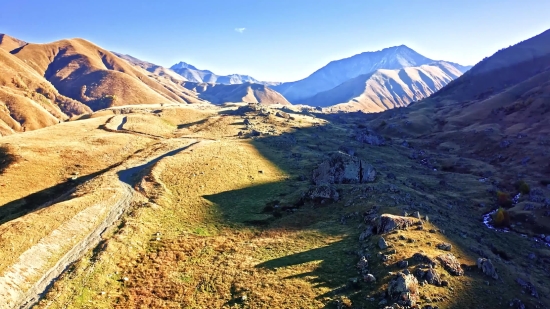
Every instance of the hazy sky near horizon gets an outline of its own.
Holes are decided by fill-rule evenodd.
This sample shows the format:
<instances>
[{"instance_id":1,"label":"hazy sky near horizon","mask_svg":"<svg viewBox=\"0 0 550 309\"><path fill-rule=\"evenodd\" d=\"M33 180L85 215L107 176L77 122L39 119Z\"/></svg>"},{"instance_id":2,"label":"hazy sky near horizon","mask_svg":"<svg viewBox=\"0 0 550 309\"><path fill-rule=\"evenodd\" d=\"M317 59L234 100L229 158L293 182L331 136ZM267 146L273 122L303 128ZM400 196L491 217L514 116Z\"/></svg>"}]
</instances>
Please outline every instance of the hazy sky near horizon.
<instances>
[{"instance_id":1,"label":"hazy sky near horizon","mask_svg":"<svg viewBox=\"0 0 550 309\"><path fill-rule=\"evenodd\" d=\"M419 1L401 0L386 1L378 0L222 0L179 1L75 0L0 0L0 32L34 43L44 43L66 38L82 37L108 50L129 54L138 58L168 67L179 61L185 61L201 69L208 69L220 75L235 73L250 75L260 80L279 81L291 81L304 78L329 62L363 52L404 44L429 58L456 62L466 65L475 63L499 50L541 33L550 27L550 0L423 0Z\"/></svg>"}]
</instances>

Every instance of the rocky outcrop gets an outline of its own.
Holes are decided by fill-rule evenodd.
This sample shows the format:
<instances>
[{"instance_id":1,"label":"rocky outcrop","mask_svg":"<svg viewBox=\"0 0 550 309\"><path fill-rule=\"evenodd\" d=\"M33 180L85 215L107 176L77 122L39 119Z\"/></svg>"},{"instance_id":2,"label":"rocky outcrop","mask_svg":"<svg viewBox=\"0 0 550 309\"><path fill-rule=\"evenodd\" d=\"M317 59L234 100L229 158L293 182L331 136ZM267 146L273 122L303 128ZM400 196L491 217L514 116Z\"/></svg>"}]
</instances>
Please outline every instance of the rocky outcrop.
<instances>
[{"instance_id":1,"label":"rocky outcrop","mask_svg":"<svg viewBox=\"0 0 550 309\"><path fill-rule=\"evenodd\" d=\"M313 182L318 185L321 184L345 184L350 183L352 184L373 182L376 177L376 171L373 166L358 158L339 151L330 155L329 159L322 162L313 172Z\"/></svg>"},{"instance_id":2,"label":"rocky outcrop","mask_svg":"<svg viewBox=\"0 0 550 309\"><path fill-rule=\"evenodd\" d=\"M440 276L434 268L430 267L429 268L425 270L421 268L417 268L415 272L416 277L420 280L424 280L429 284L440 286L442 281Z\"/></svg>"},{"instance_id":3,"label":"rocky outcrop","mask_svg":"<svg viewBox=\"0 0 550 309\"><path fill-rule=\"evenodd\" d=\"M303 199L317 203L334 202L339 201L339 194L334 187L327 184L322 184L314 187L311 187L308 191L303 194Z\"/></svg>"},{"instance_id":4,"label":"rocky outcrop","mask_svg":"<svg viewBox=\"0 0 550 309\"><path fill-rule=\"evenodd\" d=\"M437 260L439 260L444 268L451 274L456 276L460 276L464 275L464 272L459 262L456 257L452 254L450 253L446 253L448 254L444 254L437 256Z\"/></svg>"},{"instance_id":5,"label":"rocky outcrop","mask_svg":"<svg viewBox=\"0 0 550 309\"><path fill-rule=\"evenodd\" d=\"M416 278L411 274L406 274L400 271L393 280L389 283L387 291L388 296L399 304L406 306L414 306L418 299L418 282Z\"/></svg>"},{"instance_id":6,"label":"rocky outcrop","mask_svg":"<svg viewBox=\"0 0 550 309\"><path fill-rule=\"evenodd\" d=\"M378 221L377 230L377 234L383 234L399 229L405 229L416 224L422 223L419 219L409 217L405 217L388 214L382 214Z\"/></svg>"},{"instance_id":7,"label":"rocky outcrop","mask_svg":"<svg viewBox=\"0 0 550 309\"><path fill-rule=\"evenodd\" d=\"M491 277L496 280L499 278L496 269L492 263L491 260L483 258L478 258L477 261L477 267L482 270L482 272L486 275Z\"/></svg>"}]
</instances>

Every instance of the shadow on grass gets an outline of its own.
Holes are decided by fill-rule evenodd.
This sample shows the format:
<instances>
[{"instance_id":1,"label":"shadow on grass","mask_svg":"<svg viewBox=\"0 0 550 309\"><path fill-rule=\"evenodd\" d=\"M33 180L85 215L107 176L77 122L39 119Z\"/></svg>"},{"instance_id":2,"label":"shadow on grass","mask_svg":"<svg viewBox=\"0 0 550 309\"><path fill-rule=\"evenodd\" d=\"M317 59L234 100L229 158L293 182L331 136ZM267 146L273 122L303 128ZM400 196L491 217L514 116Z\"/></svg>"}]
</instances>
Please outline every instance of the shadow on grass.
<instances>
[{"instance_id":1,"label":"shadow on grass","mask_svg":"<svg viewBox=\"0 0 550 309\"><path fill-rule=\"evenodd\" d=\"M460 232L485 234L483 224L474 220L466 207L459 215L448 211L447 205L457 202L455 196L436 186L422 189L408 186L403 182L385 179L382 173L373 184L337 185L343 192L343 201L327 205L300 204L301 194L313 184L309 180L312 172L329 152L338 150L343 146L355 148L358 156L372 163L378 168L394 165L401 169L400 178L415 176L428 180L428 168L410 168L414 162L407 159L408 149L404 154L402 147L389 145L382 147L366 145L354 140L348 125L357 126L362 117L359 112L352 115L336 114L323 116L332 125L297 129L292 133L254 138L251 142L262 155L289 176L287 180L230 191L204 197L218 206L227 223L258 229L262 233L281 229L292 230L315 231L328 236L339 236L340 240L325 246L266 260L255 267L274 270L315 262L319 263L313 271L301 273L282 279L302 278L310 282L314 287L321 287L330 291L318 295L317 299L333 298L340 295L348 297L357 305L367 308L377 308L383 286L392 278L388 271L398 271L395 266L384 266L376 256L378 249L374 241L376 237L363 243L358 240L362 229L357 228L362 222L361 215L347 225L340 225L339 220L353 209L361 214L376 204L393 214L401 214L402 208L391 208L396 206L393 199L397 195L413 194L414 205L423 205L424 213L442 220L433 220L432 224L453 231L439 236L457 247L462 259L475 260L479 255L471 250L480 246L475 237L464 240ZM492 297L469 284L462 288L463 295L453 295L445 304L446 308L477 307ZM379 279L374 286L361 282L358 287L350 283L351 278L362 278L355 267L361 251L368 255L374 266L373 274ZM368 198L361 202L359 207L345 208L344 203L355 198L353 189L357 188L359 195L368 187L377 187L377 191L368 191ZM475 280L475 285L483 286L485 278L475 269L467 270L468 280ZM403 192L384 191L390 184L399 185ZM270 208L275 202L283 212L273 212ZM453 224L447 224L445 220L454 215ZM438 200L429 199L428 194L437 194ZM506 235L490 235L502 241ZM513 286L506 288L508 293L515 291ZM327 304L327 308L335 308L334 302ZM503 288L495 285L493 292ZM384 159L385 163L376 163L380 158ZM369 297L375 297L377 301L368 301ZM434 175L429 181L437 181Z\"/></svg>"},{"instance_id":2,"label":"shadow on grass","mask_svg":"<svg viewBox=\"0 0 550 309\"><path fill-rule=\"evenodd\" d=\"M0 225L16 219L25 215L59 202L68 200L72 191L82 184L120 165L122 163L116 163L104 169L78 178L74 180L70 179L51 187L47 188L0 206Z\"/></svg>"}]
</instances>

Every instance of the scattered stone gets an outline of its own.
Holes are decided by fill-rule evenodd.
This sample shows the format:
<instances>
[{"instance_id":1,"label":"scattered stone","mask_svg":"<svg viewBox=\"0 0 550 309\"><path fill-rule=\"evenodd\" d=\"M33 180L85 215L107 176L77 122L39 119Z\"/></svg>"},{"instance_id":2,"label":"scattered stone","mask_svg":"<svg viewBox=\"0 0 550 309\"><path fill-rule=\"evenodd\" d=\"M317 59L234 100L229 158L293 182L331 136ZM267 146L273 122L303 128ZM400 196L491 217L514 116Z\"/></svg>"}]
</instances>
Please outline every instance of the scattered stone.
<instances>
[{"instance_id":1,"label":"scattered stone","mask_svg":"<svg viewBox=\"0 0 550 309\"><path fill-rule=\"evenodd\" d=\"M250 120L248 119L246 119L243 121L244 125L248 125L247 126L252 124Z\"/></svg>"},{"instance_id":2,"label":"scattered stone","mask_svg":"<svg viewBox=\"0 0 550 309\"><path fill-rule=\"evenodd\" d=\"M252 130L250 134L252 135L250 136L255 136L255 137L263 135L262 134L262 133L256 130Z\"/></svg>"},{"instance_id":3,"label":"scattered stone","mask_svg":"<svg viewBox=\"0 0 550 309\"><path fill-rule=\"evenodd\" d=\"M376 170L369 164L358 158L339 151L331 154L329 159L322 162L313 172L313 182L318 185L323 184L362 183L373 182L376 177Z\"/></svg>"},{"instance_id":4,"label":"scattered stone","mask_svg":"<svg viewBox=\"0 0 550 309\"><path fill-rule=\"evenodd\" d=\"M538 298L538 293L536 290L535 286L531 283L524 280L520 278L517 278L516 281L524 290L532 296L536 298Z\"/></svg>"},{"instance_id":5,"label":"scattered stone","mask_svg":"<svg viewBox=\"0 0 550 309\"><path fill-rule=\"evenodd\" d=\"M449 286L449 282L445 280L442 280L441 282L441 286L444 287L445 287Z\"/></svg>"},{"instance_id":6,"label":"scattered stone","mask_svg":"<svg viewBox=\"0 0 550 309\"><path fill-rule=\"evenodd\" d=\"M356 265L357 269L363 274L369 273L368 272L368 261L365 256L362 256L359 261Z\"/></svg>"},{"instance_id":7,"label":"scattered stone","mask_svg":"<svg viewBox=\"0 0 550 309\"><path fill-rule=\"evenodd\" d=\"M418 219L421 219L421 215L420 215L419 211L415 211L413 214L413 218L414 217Z\"/></svg>"},{"instance_id":8,"label":"scattered stone","mask_svg":"<svg viewBox=\"0 0 550 309\"><path fill-rule=\"evenodd\" d=\"M360 142L375 146L381 146L385 145L385 141L383 137L380 136L369 130L365 131L360 131L356 132L355 137L356 140Z\"/></svg>"},{"instance_id":9,"label":"scattered stone","mask_svg":"<svg viewBox=\"0 0 550 309\"><path fill-rule=\"evenodd\" d=\"M417 279L413 275L400 272L396 276L388 285L387 293L392 300L397 301L398 304L406 306L415 306L418 299L418 283Z\"/></svg>"},{"instance_id":10,"label":"scattered stone","mask_svg":"<svg viewBox=\"0 0 550 309\"><path fill-rule=\"evenodd\" d=\"M432 233L436 233L436 230L434 229L430 229L429 232Z\"/></svg>"},{"instance_id":11,"label":"scattered stone","mask_svg":"<svg viewBox=\"0 0 550 309\"><path fill-rule=\"evenodd\" d=\"M387 243L383 237L380 237L380 238L378 242L378 246L380 249L384 249L388 248L388 244Z\"/></svg>"},{"instance_id":12,"label":"scattered stone","mask_svg":"<svg viewBox=\"0 0 550 309\"><path fill-rule=\"evenodd\" d=\"M425 276L425 279L428 283L433 285L440 286L441 284L441 279L439 275L435 269L433 268L429 268L426 272L424 278Z\"/></svg>"},{"instance_id":13,"label":"scattered stone","mask_svg":"<svg viewBox=\"0 0 550 309\"><path fill-rule=\"evenodd\" d=\"M416 253L413 255L413 259L422 263L425 263L434 267L438 264L437 261L431 258L425 254L418 252L420 253Z\"/></svg>"},{"instance_id":14,"label":"scattered stone","mask_svg":"<svg viewBox=\"0 0 550 309\"><path fill-rule=\"evenodd\" d=\"M370 283L376 282L376 278L371 274L368 274L364 276L364 280L365 282Z\"/></svg>"},{"instance_id":15,"label":"scattered stone","mask_svg":"<svg viewBox=\"0 0 550 309\"><path fill-rule=\"evenodd\" d=\"M276 116L281 118L288 119L290 118L290 115L289 114L282 111L277 111L275 115Z\"/></svg>"},{"instance_id":16,"label":"scattered stone","mask_svg":"<svg viewBox=\"0 0 550 309\"><path fill-rule=\"evenodd\" d=\"M330 201L335 202L339 200L339 194L334 187L325 184L323 185L319 185L311 188L305 193L303 197L309 200L313 201L317 203L323 203L326 201Z\"/></svg>"},{"instance_id":17,"label":"scattered stone","mask_svg":"<svg viewBox=\"0 0 550 309\"><path fill-rule=\"evenodd\" d=\"M377 234L383 234L399 229L405 229L419 222L419 220L414 218L398 216L393 215L389 214L382 214L379 219L377 227Z\"/></svg>"},{"instance_id":18,"label":"scattered stone","mask_svg":"<svg viewBox=\"0 0 550 309\"><path fill-rule=\"evenodd\" d=\"M453 254L449 253L446 254L444 254L437 256L437 260L441 262L443 267L451 274L457 276L461 276L465 273L461 267L459 262Z\"/></svg>"},{"instance_id":19,"label":"scattered stone","mask_svg":"<svg viewBox=\"0 0 550 309\"><path fill-rule=\"evenodd\" d=\"M407 268L408 266L408 261L404 260L400 261L397 264L398 267L401 268Z\"/></svg>"},{"instance_id":20,"label":"scattered stone","mask_svg":"<svg viewBox=\"0 0 550 309\"><path fill-rule=\"evenodd\" d=\"M373 229L371 225L360 234L359 239L361 241L363 241L368 238L372 235L373 235Z\"/></svg>"},{"instance_id":21,"label":"scattered stone","mask_svg":"<svg viewBox=\"0 0 550 309\"><path fill-rule=\"evenodd\" d=\"M437 248L441 250L447 251L451 251L452 247L452 245L448 243L440 243L436 245Z\"/></svg>"},{"instance_id":22,"label":"scattered stone","mask_svg":"<svg viewBox=\"0 0 550 309\"><path fill-rule=\"evenodd\" d=\"M496 269L492 263L490 259L481 258L477 258L477 267L482 270L482 272L486 275L491 277L496 280L499 278Z\"/></svg>"}]
</instances>

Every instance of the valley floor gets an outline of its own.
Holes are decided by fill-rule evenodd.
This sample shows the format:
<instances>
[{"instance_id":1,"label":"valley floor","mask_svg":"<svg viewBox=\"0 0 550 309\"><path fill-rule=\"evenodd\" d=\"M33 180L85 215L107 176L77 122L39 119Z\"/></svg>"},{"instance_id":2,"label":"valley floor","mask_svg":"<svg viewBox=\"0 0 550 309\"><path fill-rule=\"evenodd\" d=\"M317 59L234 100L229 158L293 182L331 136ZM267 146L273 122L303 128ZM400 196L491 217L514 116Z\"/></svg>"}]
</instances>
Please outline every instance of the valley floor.
<instances>
[{"instance_id":1,"label":"valley floor","mask_svg":"<svg viewBox=\"0 0 550 309\"><path fill-rule=\"evenodd\" d=\"M532 306L548 306L547 273L542 257L550 256L549 249L513 233L499 233L486 229L480 219L486 210L478 204L493 204L493 197L486 192L489 186L473 174L438 171L410 157L411 149L398 143L381 146L368 145L351 138L362 120L352 118L346 121L320 114L294 113L288 118L244 107L219 109L172 106L167 107L119 109L98 114L89 119L76 121L0 140L15 162L5 167L0 177L1 198L0 281L8 289L24 291L73 246L92 233L113 206L131 194L121 219L102 234L99 244L66 270L37 304L36 308L383 308L385 292L399 261L408 261L412 273L415 265L413 255L420 252L433 257L445 252L436 245L448 242L465 271L464 276L454 276L437 267L449 286L419 286L420 305L444 308L506 308L515 297ZM341 198L337 202L318 204L304 201L303 195L311 186L312 171L334 150L354 148L355 155L377 168L377 177L374 183L336 185ZM399 214L416 212L428 217L422 230L408 229L385 235L390 248L380 249L376 235L361 241L359 236L367 227L364 217L369 212ZM476 268L476 259L482 255L491 259L499 271L499 280L487 277ZM368 259L371 273L378 279L373 283L364 282L356 267L361 255ZM538 299L526 294L516 282L519 277L537 287ZM35 250L59 232L68 233L49 250ZM84 212L94 210L82 221L81 229L62 227ZM39 268L33 259L19 258L31 252L44 261ZM21 274L26 276L15 288L8 279ZM542 258L533 263L527 258L531 252ZM26 266L35 265L32 273L26 272Z\"/></svg>"}]
</instances>

